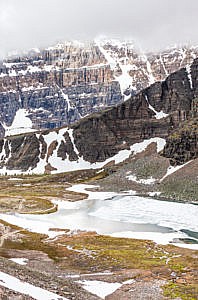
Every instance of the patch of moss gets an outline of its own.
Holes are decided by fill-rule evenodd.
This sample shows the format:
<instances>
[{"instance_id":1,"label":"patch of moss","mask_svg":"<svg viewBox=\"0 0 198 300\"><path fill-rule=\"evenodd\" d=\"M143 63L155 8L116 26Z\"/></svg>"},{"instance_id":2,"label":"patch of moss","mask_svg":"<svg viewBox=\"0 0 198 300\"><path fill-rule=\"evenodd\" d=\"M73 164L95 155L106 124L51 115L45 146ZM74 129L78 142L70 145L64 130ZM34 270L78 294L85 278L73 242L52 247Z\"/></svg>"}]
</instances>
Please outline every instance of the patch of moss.
<instances>
[{"instance_id":1,"label":"patch of moss","mask_svg":"<svg viewBox=\"0 0 198 300\"><path fill-rule=\"evenodd\" d=\"M21 213L22 214L37 214L50 213L54 212L58 209L57 208L52 202L47 199L37 197L28 195L24 198L20 195L18 197L16 196L3 196L1 193L0 198L0 211L3 212L11 212L16 211Z\"/></svg>"},{"instance_id":2,"label":"patch of moss","mask_svg":"<svg viewBox=\"0 0 198 300\"><path fill-rule=\"evenodd\" d=\"M179 284L171 282L163 286L163 292L165 297L168 297L168 299L173 299L178 298L184 300L197 300L198 290L198 285L196 284Z\"/></svg>"},{"instance_id":3,"label":"patch of moss","mask_svg":"<svg viewBox=\"0 0 198 300\"><path fill-rule=\"evenodd\" d=\"M9 223L1 219L0 218L0 223L4 225L5 226L9 227L14 230L20 230L21 228L20 227Z\"/></svg>"},{"instance_id":4,"label":"patch of moss","mask_svg":"<svg viewBox=\"0 0 198 300\"><path fill-rule=\"evenodd\" d=\"M28 250L34 250L41 251L47 254L51 259L56 260L58 256L56 248L49 244L44 242L44 241L47 237L48 236L44 235L27 231L21 229L20 233L20 237L16 240L5 240L3 247L3 252L6 253L6 249ZM0 253L2 255L1 250Z\"/></svg>"},{"instance_id":5,"label":"patch of moss","mask_svg":"<svg viewBox=\"0 0 198 300\"><path fill-rule=\"evenodd\" d=\"M108 236L100 236L96 235L94 236L89 236L75 237L69 241L69 245L73 247L74 251L76 250L79 252L83 253L85 249L89 252L92 259L89 258L89 266L97 268L99 270L103 270L107 268L115 269L126 268L126 269L137 268L146 269L159 266L165 266L165 260L160 258L164 255L161 250L155 251L152 243L143 241L127 239L117 238L112 238ZM60 238L59 243L63 245L67 245L68 241ZM151 243L153 248L150 248Z\"/></svg>"},{"instance_id":6,"label":"patch of moss","mask_svg":"<svg viewBox=\"0 0 198 300\"><path fill-rule=\"evenodd\" d=\"M101 236L94 233L82 233L72 236L65 235L59 236L54 240L48 240L46 235L26 231L18 227L15 228L19 231L16 237L12 239L5 240L3 246L0 250L0 256L9 257L9 249L28 250L36 250L47 254L54 262L58 266L63 269L80 272L98 272L106 270L117 271L115 270L132 269L149 270L154 276L158 276L161 271L165 279L170 280L173 270L176 274L177 278L182 278L188 282L187 284L171 283L164 286L164 294L171 299L175 299L172 297L179 297L184 300L189 299L195 299L195 292L197 287L195 281L194 272L197 268L197 262L194 258L197 252L175 247L170 245L166 246L157 245L150 241L137 240L120 238L116 238L108 236ZM2 222L8 226L8 223Z\"/></svg>"},{"instance_id":7,"label":"patch of moss","mask_svg":"<svg viewBox=\"0 0 198 300\"><path fill-rule=\"evenodd\" d=\"M0 197L6 196L15 197L20 197L24 198L29 197L54 197L63 198L65 194L71 193L65 190L71 184L78 183L82 181L87 180L99 179L105 176L103 172L97 174L97 170L82 170L78 171L71 172L58 174L44 175L21 175L16 177L23 180L7 180L13 177L10 176L6 177L0 177L0 184L1 186Z\"/></svg>"},{"instance_id":8,"label":"patch of moss","mask_svg":"<svg viewBox=\"0 0 198 300\"><path fill-rule=\"evenodd\" d=\"M196 177L195 180L186 178L185 179L179 178L179 179L175 177L175 178L168 179L161 184L159 188L162 193L161 195L165 198L177 200L188 201L196 201L198 198L198 191Z\"/></svg>"},{"instance_id":9,"label":"patch of moss","mask_svg":"<svg viewBox=\"0 0 198 300\"><path fill-rule=\"evenodd\" d=\"M92 177L91 177L87 180L86 181L86 182L90 182L95 181L106 178L108 176L108 172L106 171L102 171L96 174ZM82 180L82 182L85 182L85 180Z\"/></svg>"}]
</instances>

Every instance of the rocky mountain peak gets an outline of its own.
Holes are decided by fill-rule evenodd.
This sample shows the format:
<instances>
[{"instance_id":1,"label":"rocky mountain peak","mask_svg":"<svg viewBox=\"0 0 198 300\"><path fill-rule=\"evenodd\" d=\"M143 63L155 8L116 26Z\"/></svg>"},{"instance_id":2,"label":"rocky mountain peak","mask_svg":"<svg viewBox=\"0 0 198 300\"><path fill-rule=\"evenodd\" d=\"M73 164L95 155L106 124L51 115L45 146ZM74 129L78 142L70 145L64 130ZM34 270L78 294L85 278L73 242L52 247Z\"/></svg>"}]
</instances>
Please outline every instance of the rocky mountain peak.
<instances>
[{"instance_id":1,"label":"rocky mountain peak","mask_svg":"<svg viewBox=\"0 0 198 300\"><path fill-rule=\"evenodd\" d=\"M119 163L129 158L134 153L142 152L150 143L156 143L158 151L162 150L169 136L180 126L184 123L190 121L192 117L196 112L196 100L198 96L197 81L197 72L198 60L195 60L189 67L190 69L183 68L167 77L165 81L155 83L130 98L130 99L104 111L87 116L71 126L42 132L22 134L5 138L0 141L0 159L1 173L7 173L12 174L20 172L31 173L65 172L82 169L94 169L101 168L108 164ZM172 153L168 146L163 155L168 155ZM196 143L197 137L193 138L194 140L193 149L197 149ZM197 154L190 148L194 154L186 156L195 158ZM25 111L23 116L26 117Z\"/></svg>"},{"instance_id":2,"label":"rocky mountain peak","mask_svg":"<svg viewBox=\"0 0 198 300\"><path fill-rule=\"evenodd\" d=\"M0 64L0 135L3 136L14 131L10 130L16 122L16 118L22 111L26 110L26 121L28 117L32 125L31 130L52 129L73 123L85 116L91 113L99 111L125 101L145 88L157 81L163 81L171 73L185 66L191 86L192 85L190 65L193 60L197 55L198 51L198 47L185 47L177 49L168 49L159 53L144 53L136 47L134 43L130 41L125 41L97 39L95 41L83 43L77 41L61 43L41 50L37 49L33 49L28 53L21 56L16 55L3 60ZM21 133L25 126L21 125Z\"/></svg>"}]
</instances>

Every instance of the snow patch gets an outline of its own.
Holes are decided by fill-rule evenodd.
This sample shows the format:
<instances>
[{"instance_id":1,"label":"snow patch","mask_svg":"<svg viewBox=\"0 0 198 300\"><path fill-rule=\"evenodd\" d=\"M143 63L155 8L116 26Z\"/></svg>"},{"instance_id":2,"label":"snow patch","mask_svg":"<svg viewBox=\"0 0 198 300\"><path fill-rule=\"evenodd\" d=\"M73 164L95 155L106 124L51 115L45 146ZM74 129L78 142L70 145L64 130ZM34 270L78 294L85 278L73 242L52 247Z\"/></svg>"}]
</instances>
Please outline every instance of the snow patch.
<instances>
[{"instance_id":1,"label":"snow patch","mask_svg":"<svg viewBox=\"0 0 198 300\"><path fill-rule=\"evenodd\" d=\"M7 180L12 181L22 181L23 179L22 178L12 177Z\"/></svg>"},{"instance_id":2,"label":"snow patch","mask_svg":"<svg viewBox=\"0 0 198 300\"><path fill-rule=\"evenodd\" d=\"M151 177L147 179L137 179L137 176L135 175L128 175L125 177L129 180L134 181L134 182L148 185L153 184L156 182L156 179L152 177Z\"/></svg>"},{"instance_id":3,"label":"snow patch","mask_svg":"<svg viewBox=\"0 0 198 300\"><path fill-rule=\"evenodd\" d=\"M167 78L169 76L169 74L166 68L161 54L160 55L160 61L163 67L164 71L166 75Z\"/></svg>"},{"instance_id":4,"label":"snow patch","mask_svg":"<svg viewBox=\"0 0 198 300\"><path fill-rule=\"evenodd\" d=\"M12 77L16 77L18 75L16 71L14 69L10 69L12 70L9 70L9 76Z\"/></svg>"},{"instance_id":5,"label":"snow patch","mask_svg":"<svg viewBox=\"0 0 198 300\"><path fill-rule=\"evenodd\" d=\"M78 283L82 284L84 289L90 292L91 293L96 295L103 299L105 299L106 296L111 294L116 291L116 290L122 286L122 284L118 283L111 283L102 281L92 280L85 280L81 281L78 281Z\"/></svg>"},{"instance_id":6,"label":"snow patch","mask_svg":"<svg viewBox=\"0 0 198 300\"><path fill-rule=\"evenodd\" d=\"M118 232L110 234L110 236L120 238L128 238L146 240L153 240L155 243L163 245L166 245L170 243L173 245L177 246L194 250L198 250L198 244L191 244L173 243L172 241L175 239L183 239L188 237L183 233L181 232L166 233L152 232L136 232L128 231L126 232Z\"/></svg>"},{"instance_id":7,"label":"snow patch","mask_svg":"<svg viewBox=\"0 0 198 300\"><path fill-rule=\"evenodd\" d=\"M137 143L131 146L130 148L134 153L135 154L140 153L145 150L148 146L149 145L152 143L156 143L157 145L157 152L159 152L163 150L166 143L166 140L158 137L153 138L149 139L142 141L144 142Z\"/></svg>"},{"instance_id":8,"label":"snow patch","mask_svg":"<svg viewBox=\"0 0 198 300\"><path fill-rule=\"evenodd\" d=\"M33 125L31 120L28 116L28 111L25 109L20 109L17 111L11 126L6 126L4 123L3 127L5 128L5 136L10 136L24 133L36 131L32 128L32 124Z\"/></svg>"},{"instance_id":9,"label":"snow patch","mask_svg":"<svg viewBox=\"0 0 198 300\"><path fill-rule=\"evenodd\" d=\"M7 170L6 167L0 169L0 174L14 175L23 173L26 174L37 174L44 173L45 167L49 162L52 167L57 168L51 173L57 173L73 171L87 169L100 169L110 162L114 161L116 165L117 164L122 162L130 157L130 155L134 155L141 152L145 150L149 144L153 143L153 142L157 144L157 152L160 152L164 147L167 142L163 139L158 137L149 139L142 142L133 144L129 150L125 149L120 151L114 156L109 158L102 162L91 163L84 160L82 156L79 158L79 153L74 143L73 137L73 131L64 128L60 129L58 133L54 131L50 132L46 135L42 135L47 145L47 149L53 141L59 142L52 154L48 159L48 163L46 160L47 156L43 159L40 159L36 167L25 172L21 172L20 170ZM63 134L67 131L69 134L75 151L78 156L78 161L70 161L68 155L64 161L61 157L57 157L57 151L61 143L61 141L65 141ZM37 134L37 138L39 138L39 134ZM40 154L41 152L41 144L40 146Z\"/></svg>"},{"instance_id":10,"label":"snow patch","mask_svg":"<svg viewBox=\"0 0 198 300\"><path fill-rule=\"evenodd\" d=\"M65 277L68 278L76 278L83 277L98 276L106 276L113 275L113 273L109 271L103 271L105 272L92 273L78 274L80 275L74 274L62 276L65 278Z\"/></svg>"},{"instance_id":11,"label":"snow patch","mask_svg":"<svg viewBox=\"0 0 198 300\"><path fill-rule=\"evenodd\" d=\"M96 199L100 200L107 199L117 196L118 194L114 192L103 192L93 191L90 189L95 189L100 186L93 185L83 184L76 184L71 187L67 188L68 191L72 191L78 193L83 193L88 195L88 200L92 200Z\"/></svg>"},{"instance_id":12,"label":"snow patch","mask_svg":"<svg viewBox=\"0 0 198 300\"><path fill-rule=\"evenodd\" d=\"M125 281L124 280L123 285L129 284L132 284L136 282L136 280L134 279L130 279Z\"/></svg>"},{"instance_id":13,"label":"snow patch","mask_svg":"<svg viewBox=\"0 0 198 300\"><path fill-rule=\"evenodd\" d=\"M0 73L0 78L2 78L8 76L8 74L2 73Z\"/></svg>"},{"instance_id":14,"label":"snow patch","mask_svg":"<svg viewBox=\"0 0 198 300\"><path fill-rule=\"evenodd\" d=\"M125 59L125 64L121 64L121 62L119 65L122 71L122 75L115 77L115 79L119 82L121 90L121 91L124 96L124 100L126 101L127 100L131 97L131 94L130 94L127 96L125 95L124 94L125 91L130 88L131 89L136 90L136 87L134 86L132 86L132 78L129 74L129 71L133 69L132 68L131 65L127 65L127 64Z\"/></svg>"},{"instance_id":15,"label":"snow patch","mask_svg":"<svg viewBox=\"0 0 198 300\"><path fill-rule=\"evenodd\" d=\"M35 299L38 300L44 300L42 299L49 300L68 300L67 298L60 296L56 294L35 286L31 284L24 282L13 276L7 274L3 272L0 272L0 285L20 293L30 296Z\"/></svg>"},{"instance_id":16,"label":"snow patch","mask_svg":"<svg viewBox=\"0 0 198 300\"><path fill-rule=\"evenodd\" d=\"M154 191L153 192L149 192L149 196L154 197L155 196L159 196L161 193L162 192Z\"/></svg>"},{"instance_id":17,"label":"snow patch","mask_svg":"<svg viewBox=\"0 0 198 300\"><path fill-rule=\"evenodd\" d=\"M164 147L166 142L164 139L160 138L152 138L150 139L142 141L144 142L133 144L130 148L130 150L122 150L112 157L109 158L103 162L90 163L90 162L84 160L83 157L79 157L77 161L70 161L68 157L63 161L62 159L58 157L53 153L53 155L49 157L49 162L53 167L57 168L57 171L53 171L53 173L78 170L87 169L98 169L102 168L108 163L112 161L114 161L116 165L117 164L129 158L129 157L132 153L134 155L143 151L147 148L147 146L153 142L157 143L157 151L160 152Z\"/></svg>"},{"instance_id":18,"label":"snow patch","mask_svg":"<svg viewBox=\"0 0 198 300\"><path fill-rule=\"evenodd\" d=\"M27 69L27 72L31 73L35 73L43 71L38 67L36 66L29 65Z\"/></svg>"},{"instance_id":19,"label":"snow patch","mask_svg":"<svg viewBox=\"0 0 198 300\"><path fill-rule=\"evenodd\" d=\"M26 265L28 261L28 259L24 258L10 258L12 259L8 259L18 264L22 265Z\"/></svg>"}]
</instances>

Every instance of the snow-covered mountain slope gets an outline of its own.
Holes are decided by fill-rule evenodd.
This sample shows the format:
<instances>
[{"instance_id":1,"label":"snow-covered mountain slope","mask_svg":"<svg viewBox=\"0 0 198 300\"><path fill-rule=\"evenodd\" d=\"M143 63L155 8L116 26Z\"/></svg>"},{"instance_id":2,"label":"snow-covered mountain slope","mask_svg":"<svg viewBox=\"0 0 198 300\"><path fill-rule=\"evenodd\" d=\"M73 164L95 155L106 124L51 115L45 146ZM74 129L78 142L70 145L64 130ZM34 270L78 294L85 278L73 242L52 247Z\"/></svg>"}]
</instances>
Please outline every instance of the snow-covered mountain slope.
<instances>
[{"instance_id":1,"label":"snow-covered mountain slope","mask_svg":"<svg viewBox=\"0 0 198 300\"><path fill-rule=\"evenodd\" d=\"M0 63L0 120L1 124L0 132L2 136L6 127L10 127L16 114L19 109L26 109L33 124L33 128L38 129L54 128L69 124L92 112L97 111L120 102L122 99L119 83L114 80L110 67L98 47L93 43L82 44L74 42L61 44L40 51L33 51L22 57L18 56L9 58Z\"/></svg>"},{"instance_id":2,"label":"snow-covered mountain slope","mask_svg":"<svg viewBox=\"0 0 198 300\"><path fill-rule=\"evenodd\" d=\"M97 39L93 42L82 43L76 42L67 42L53 46L43 50L33 49L28 53L21 56L9 57L0 63L0 135L16 133L13 130L8 132L7 128L13 128L14 119L24 108L32 124L31 129L50 129L70 124L91 113L96 112L126 100L144 88L157 81L162 81L171 73L182 67L186 67L190 78L190 71L189 67L192 61L198 55L198 47L188 47L169 49L160 53L143 53L132 41L123 41L103 39Z\"/></svg>"},{"instance_id":3,"label":"snow-covered mountain slope","mask_svg":"<svg viewBox=\"0 0 198 300\"><path fill-rule=\"evenodd\" d=\"M144 53L142 49L130 41L122 41L114 39L108 40L110 39L101 38L103 39L96 39L96 43L110 65L112 70L113 70L115 79L120 83L122 94L126 94L124 99L127 99L127 89L135 93L157 81L162 81L169 75L179 69L186 66L188 67L198 55L198 47L176 47L164 50L164 51L156 53Z\"/></svg>"},{"instance_id":4,"label":"snow-covered mountain slope","mask_svg":"<svg viewBox=\"0 0 198 300\"><path fill-rule=\"evenodd\" d=\"M180 125L192 118L196 117L197 112L196 108L198 95L197 69L198 63L197 59L190 67L192 83L189 78L189 72L184 68L172 74L163 82L157 82L142 91L128 100L118 105L103 112L86 117L70 127L63 127L59 129L41 132L21 134L0 140L0 173L14 174L23 172L27 173L38 173L63 172L82 169L91 169L101 168L105 165L113 162L118 163L124 161L136 152L140 152L144 150L146 145L156 141L160 152L165 144L164 140ZM192 157L196 158L196 150L196 146L192 148L188 144L188 147L195 155L191 156L187 155L185 161ZM29 118L24 110L24 118ZM26 130L30 124L28 119ZM171 153L172 149L169 149L167 153Z\"/></svg>"},{"instance_id":5,"label":"snow-covered mountain slope","mask_svg":"<svg viewBox=\"0 0 198 300\"><path fill-rule=\"evenodd\" d=\"M102 162L96 162L92 163L85 159L79 153L74 142L73 129L65 128L57 131L50 132L44 135L40 134L36 134L34 137L37 142L39 146L38 153L33 165L29 164L30 161L23 165L21 165L21 169L10 169L5 166L0 170L0 175L6 175L23 174L33 174L56 173L67 172L79 170L90 169L97 169L102 168L109 163L113 162L117 164L124 161L129 158L133 154L140 153L146 149L146 147L152 143L156 143L158 151L162 151L166 143L164 139L156 137L157 138L151 138L138 143L133 144L129 149L124 149L119 151L118 153L111 157L106 159ZM12 161L12 154L13 144L12 140L8 141L5 140L2 148L2 152L0 158L2 160L6 163L11 159ZM61 152L63 147L71 147L71 152ZM9 150L9 156L10 157L6 158L6 146ZM23 142L27 145L30 140L26 137ZM47 148L45 154L43 152L43 147Z\"/></svg>"}]
</instances>

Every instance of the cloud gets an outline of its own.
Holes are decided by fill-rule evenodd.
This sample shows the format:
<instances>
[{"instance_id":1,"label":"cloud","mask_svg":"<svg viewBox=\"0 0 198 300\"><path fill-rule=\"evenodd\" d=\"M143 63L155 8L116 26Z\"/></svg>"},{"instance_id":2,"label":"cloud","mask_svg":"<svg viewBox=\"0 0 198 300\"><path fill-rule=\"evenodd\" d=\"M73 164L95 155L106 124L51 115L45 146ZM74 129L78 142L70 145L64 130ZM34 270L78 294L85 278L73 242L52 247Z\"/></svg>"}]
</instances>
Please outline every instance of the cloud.
<instances>
[{"instance_id":1,"label":"cloud","mask_svg":"<svg viewBox=\"0 0 198 300\"><path fill-rule=\"evenodd\" d=\"M68 39L92 39L96 36L102 34L109 36L125 38L131 38L139 41L143 48L150 49L158 49L176 43L198 43L198 37L196 30L198 23L197 13L198 9L198 0L168 0L164 1L154 0L64 0L1 0L0 5L0 52L5 54L7 51L25 49L37 46L46 46L55 43L56 41Z\"/></svg>"}]
</instances>

